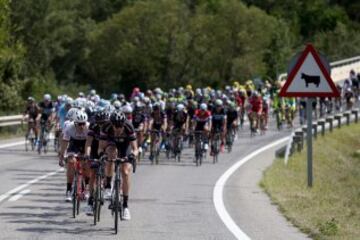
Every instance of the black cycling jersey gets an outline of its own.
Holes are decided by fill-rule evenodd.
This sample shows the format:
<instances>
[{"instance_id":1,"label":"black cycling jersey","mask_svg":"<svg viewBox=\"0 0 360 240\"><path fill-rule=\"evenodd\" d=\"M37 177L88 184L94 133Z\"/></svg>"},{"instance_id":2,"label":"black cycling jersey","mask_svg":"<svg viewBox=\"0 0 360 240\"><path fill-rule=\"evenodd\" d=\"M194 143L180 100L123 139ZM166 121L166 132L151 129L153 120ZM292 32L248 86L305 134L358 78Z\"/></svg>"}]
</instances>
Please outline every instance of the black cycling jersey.
<instances>
[{"instance_id":1,"label":"black cycling jersey","mask_svg":"<svg viewBox=\"0 0 360 240\"><path fill-rule=\"evenodd\" d=\"M29 119L31 119L35 120L38 115L40 112L40 110L38 106L36 105L32 105L34 106L27 106L25 111L24 112L24 113L29 115Z\"/></svg>"},{"instance_id":2,"label":"black cycling jersey","mask_svg":"<svg viewBox=\"0 0 360 240\"><path fill-rule=\"evenodd\" d=\"M49 102L48 106L47 104L46 106L44 102L40 102L39 105L39 106L41 109L42 110L41 115L41 120L47 121L50 116L54 111L54 104L51 102Z\"/></svg>"},{"instance_id":3,"label":"black cycling jersey","mask_svg":"<svg viewBox=\"0 0 360 240\"><path fill-rule=\"evenodd\" d=\"M141 112L134 112L132 122L135 129L139 128L140 125L145 122L146 118L145 114Z\"/></svg>"},{"instance_id":4,"label":"black cycling jersey","mask_svg":"<svg viewBox=\"0 0 360 240\"><path fill-rule=\"evenodd\" d=\"M226 113L227 117L227 126L228 126L232 125L235 120L237 120L238 116L238 112L234 109L233 110L229 109Z\"/></svg>"},{"instance_id":5,"label":"black cycling jersey","mask_svg":"<svg viewBox=\"0 0 360 240\"><path fill-rule=\"evenodd\" d=\"M153 128L156 130L160 131L161 127L165 122L166 118L166 116L165 112L161 111L159 111L161 112L157 114L154 112L151 113L151 117L153 120Z\"/></svg>"},{"instance_id":6,"label":"black cycling jersey","mask_svg":"<svg viewBox=\"0 0 360 240\"><path fill-rule=\"evenodd\" d=\"M221 130L222 127L226 118L226 114L225 109L223 109L223 108L219 111L214 110L212 113L212 123L213 129L220 130Z\"/></svg>"},{"instance_id":7,"label":"black cycling jersey","mask_svg":"<svg viewBox=\"0 0 360 240\"><path fill-rule=\"evenodd\" d=\"M130 142L135 141L136 141L136 137L133 125L127 120L126 120L123 127L123 132L119 135L115 135L114 129L111 123L109 122L104 124L101 128L101 137L100 135L101 140L103 140L107 141L109 145L114 145L117 147L118 153L118 157L122 158L127 156L127 151L130 145Z\"/></svg>"},{"instance_id":8,"label":"black cycling jersey","mask_svg":"<svg viewBox=\"0 0 360 240\"><path fill-rule=\"evenodd\" d=\"M176 111L173 116L174 129L181 129L186 122L187 120L187 112L185 111L179 111L181 112Z\"/></svg>"},{"instance_id":9,"label":"black cycling jersey","mask_svg":"<svg viewBox=\"0 0 360 240\"><path fill-rule=\"evenodd\" d=\"M101 126L95 123L91 123L89 127L88 136L89 136L93 137L93 141L92 141L90 157L92 159L99 159L98 151L99 143L99 142L101 138Z\"/></svg>"}]
</instances>

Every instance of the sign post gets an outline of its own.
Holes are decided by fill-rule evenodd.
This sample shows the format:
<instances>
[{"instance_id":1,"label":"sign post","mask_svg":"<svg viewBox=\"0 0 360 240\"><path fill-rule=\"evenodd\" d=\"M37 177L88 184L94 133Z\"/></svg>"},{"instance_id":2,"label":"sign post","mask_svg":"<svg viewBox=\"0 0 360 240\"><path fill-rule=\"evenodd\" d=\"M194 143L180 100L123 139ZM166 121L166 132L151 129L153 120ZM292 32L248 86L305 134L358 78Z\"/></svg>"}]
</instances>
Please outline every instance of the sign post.
<instances>
[{"instance_id":1,"label":"sign post","mask_svg":"<svg viewBox=\"0 0 360 240\"><path fill-rule=\"evenodd\" d=\"M312 165L313 161L312 148L312 107L313 99L309 97L307 99L306 106L307 126L307 169L308 183L308 187L312 187L313 183L313 169Z\"/></svg>"},{"instance_id":2,"label":"sign post","mask_svg":"<svg viewBox=\"0 0 360 240\"><path fill-rule=\"evenodd\" d=\"M286 81L279 94L280 97L306 97L307 99L306 105L307 127L307 165L308 187L313 187L313 166L312 131L312 104L316 97L339 97L340 95L330 76L330 68L324 57L320 57L312 45L308 44L303 52L296 57L296 62L290 62L290 70Z\"/></svg>"}]
</instances>

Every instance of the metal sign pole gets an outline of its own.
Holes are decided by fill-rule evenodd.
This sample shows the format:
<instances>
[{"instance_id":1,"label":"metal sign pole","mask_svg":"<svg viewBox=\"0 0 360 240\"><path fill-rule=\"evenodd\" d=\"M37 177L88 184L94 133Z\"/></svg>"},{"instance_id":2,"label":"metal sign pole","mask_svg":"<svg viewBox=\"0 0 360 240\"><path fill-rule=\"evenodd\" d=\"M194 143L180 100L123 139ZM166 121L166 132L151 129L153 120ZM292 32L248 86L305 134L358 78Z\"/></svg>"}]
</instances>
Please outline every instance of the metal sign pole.
<instances>
[{"instance_id":1,"label":"metal sign pole","mask_svg":"<svg viewBox=\"0 0 360 240\"><path fill-rule=\"evenodd\" d=\"M313 183L313 173L312 160L313 162L312 156L313 158L312 149L312 107L313 99L309 97L307 99L306 109L307 111L307 167L308 183L308 187L312 187Z\"/></svg>"}]
</instances>

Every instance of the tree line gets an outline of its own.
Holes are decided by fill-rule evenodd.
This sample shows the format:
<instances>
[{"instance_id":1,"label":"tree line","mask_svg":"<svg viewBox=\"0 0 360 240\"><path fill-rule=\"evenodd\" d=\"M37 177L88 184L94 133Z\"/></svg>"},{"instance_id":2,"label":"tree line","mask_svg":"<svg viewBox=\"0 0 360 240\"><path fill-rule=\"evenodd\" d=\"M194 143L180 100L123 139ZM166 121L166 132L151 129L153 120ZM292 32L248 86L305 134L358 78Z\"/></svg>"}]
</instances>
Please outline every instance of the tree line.
<instances>
[{"instance_id":1,"label":"tree line","mask_svg":"<svg viewBox=\"0 0 360 240\"><path fill-rule=\"evenodd\" d=\"M303 48L304 43L311 42L332 61L359 54L360 27L359 20L360 5L354 1L307 0L303 1L267 0L112 0L0 0L0 112L14 111L20 107L27 96L32 95L39 99L45 91L56 95L61 93L74 94L80 90L95 88L102 94L121 91L127 93L135 86L146 88L160 87L165 89L190 83L195 86L207 86L220 87L233 82L256 78L274 80L279 73L286 71L287 63L290 57Z\"/></svg>"}]
</instances>

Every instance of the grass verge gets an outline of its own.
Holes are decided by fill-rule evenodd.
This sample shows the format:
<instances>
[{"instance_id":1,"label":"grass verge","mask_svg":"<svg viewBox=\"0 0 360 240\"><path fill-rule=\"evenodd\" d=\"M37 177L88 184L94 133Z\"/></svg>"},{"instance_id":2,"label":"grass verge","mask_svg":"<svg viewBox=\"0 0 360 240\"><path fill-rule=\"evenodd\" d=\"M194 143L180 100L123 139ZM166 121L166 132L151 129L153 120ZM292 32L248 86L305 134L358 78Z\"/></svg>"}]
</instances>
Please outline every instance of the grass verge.
<instances>
[{"instance_id":1,"label":"grass verge","mask_svg":"<svg viewBox=\"0 0 360 240\"><path fill-rule=\"evenodd\" d=\"M286 167L283 159L276 159L271 167L266 170L260 185L268 194L273 202L277 204L280 210L285 216L289 220L296 226L311 237L317 240L324 239L328 240L343 239L360 239L360 124L354 124L327 134L324 138L320 137L313 142L313 151L314 155L313 159L314 185L312 189L307 187L307 178L306 151L294 154L289 160L288 164Z\"/></svg>"}]
</instances>

